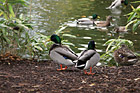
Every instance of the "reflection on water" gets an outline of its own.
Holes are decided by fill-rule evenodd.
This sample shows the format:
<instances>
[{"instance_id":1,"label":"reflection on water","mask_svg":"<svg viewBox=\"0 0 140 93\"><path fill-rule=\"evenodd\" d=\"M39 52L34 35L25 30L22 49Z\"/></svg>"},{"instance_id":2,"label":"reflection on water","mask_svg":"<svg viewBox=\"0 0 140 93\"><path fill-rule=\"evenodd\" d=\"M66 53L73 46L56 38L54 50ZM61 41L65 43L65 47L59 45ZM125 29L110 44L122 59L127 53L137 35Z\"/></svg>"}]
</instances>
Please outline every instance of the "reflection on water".
<instances>
[{"instance_id":1,"label":"reflection on water","mask_svg":"<svg viewBox=\"0 0 140 93\"><path fill-rule=\"evenodd\" d=\"M120 9L116 8L112 8L114 9L110 9L111 13L115 20L114 21L114 25L117 26L118 26L118 22L119 22L121 18L120 18L122 10L119 8Z\"/></svg>"},{"instance_id":2,"label":"reflection on water","mask_svg":"<svg viewBox=\"0 0 140 93\"><path fill-rule=\"evenodd\" d=\"M64 37L70 41L70 42L74 43L76 47L72 47L72 48L74 51L79 53L79 52L87 47L87 43L91 40L94 40L96 43L96 47L99 52L104 52L104 51L106 47L102 45L107 41L107 40L113 38L118 38L121 34L122 38L128 39L134 42L134 46L136 51L140 51L140 47L139 49L140 44L139 39L140 41L139 34L140 36L140 31L136 31L139 33L132 35L131 29L128 33L117 33L113 31L114 27L100 28L95 27L91 25L78 25L77 27L77 22L75 21L83 16L90 16L95 13L99 15L101 17L100 20L104 20L107 18L105 17L109 15L113 16L114 21L112 24L116 26L125 25L126 25L127 19L127 18L122 15L124 15L130 12L131 10L130 6L129 6L125 9L112 9L114 10L104 9L109 6L111 2L110 0L80 0L80 3L79 0L33 0L33 7L32 12L34 23L38 24L37 25L34 29L34 31L39 32L41 32L47 35L49 35L53 34L54 31L58 29L60 25L65 24L65 23L69 25L70 26L65 29L66 32L77 36L77 39L74 40L70 38L66 37Z\"/></svg>"}]
</instances>

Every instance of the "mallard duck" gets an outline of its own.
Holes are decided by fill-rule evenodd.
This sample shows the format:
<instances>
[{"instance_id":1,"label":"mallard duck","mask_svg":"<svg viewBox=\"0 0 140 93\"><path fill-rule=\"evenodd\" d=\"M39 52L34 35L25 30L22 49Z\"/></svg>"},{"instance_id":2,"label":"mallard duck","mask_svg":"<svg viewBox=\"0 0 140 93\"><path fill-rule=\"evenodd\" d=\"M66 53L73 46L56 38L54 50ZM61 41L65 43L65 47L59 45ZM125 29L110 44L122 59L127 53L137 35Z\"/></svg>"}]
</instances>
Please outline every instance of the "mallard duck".
<instances>
[{"instance_id":1,"label":"mallard duck","mask_svg":"<svg viewBox=\"0 0 140 93\"><path fill-rule=\"evenodd\" d=\"M76 64L72 61L77 60L77 58L78 56L69 48L68 47L61 44L61 40L59 36L55 34L53 34L50 39L52 39L50 40L54 42L54 43L51 47L49 51L49 55L52 60L56 63L60 64L60 66L61 68L56 70L63 70L67 69L67 66L74 65ZM65 68L62 68L62 64L63 65L65 65Z\"/></svg>"},{"instance_id":2,"label":"mallard duck","mask_svg":"<svg viewBox=\"0 0 140 93\"><path fill-rule=\"evenodd\" d=\"M115 27L114 30L114 31L118 33L119 32L127 32L128 30L124 27L126 26L117 26L119 27Z\"/></svg>"},{"instance_id":3,"label":"mallard duck","mask_svg":"<svg viewBox=\"0 0 140 93\"><path fill-rule=\"evenodd\" d=\"M128 4L128 0L116 0L113 2L112 3L107 9L112 9L122 5L123 3L126 7Z\"/></svg>"},{"instance_id":4,"label":"mallard duck","mask_svg":"<svg viewBox=\"0 0 140 93\"><path fill-rule=\"evenodd\" d=\"M105 27L110 26L110 21L112 20L112 16L107 16L106 19L106 21L94 21L94 24L99 27Z\"/></svg>"},{"instance_id":5,"label":"mallard duck","mask_svg":"<svg viewBox=\"0 0 140 93\"><path fill-rule=\"evenodd\" d=\"M114 57L115 61L121 65L131 65L135 64L138 60L138 59L134 53L130 50L129 50L127 46L123 44L123 45L120 46L122 47L114 51Z\"/></svg>"},{"instance_id":6,"label":"mallard duck","mask_svg":"<svg viewBox=\"0 0 140 93\"><path fill-rule=\"evenodd\" d=\"M94 14L93 13L92 18L82 18L77 20L77 24L84 25L93 25L93 23L97 18L101 18L96 14Z\"/></svg>"},{"instance_id":7,"label":"mallard duck","mask_svg":"<svg viewBox=\"0 0 140 93\"><path fill-rule=\"evenodd\" d=\"M100 56L95 49L95 42L94 41L90 41L88 45L88 48L86 50L82 51L80 56L78 57L78 61L76 62L76 66L74 67L77 67L79 69L84 69L84 73L87 74L92 74L92 75L96 73L92 73L92 67L96 65L99 61L100 60ZM90 67L90 72L85 71L88 69L89 69Z\"/></svg>"}]
</instances>

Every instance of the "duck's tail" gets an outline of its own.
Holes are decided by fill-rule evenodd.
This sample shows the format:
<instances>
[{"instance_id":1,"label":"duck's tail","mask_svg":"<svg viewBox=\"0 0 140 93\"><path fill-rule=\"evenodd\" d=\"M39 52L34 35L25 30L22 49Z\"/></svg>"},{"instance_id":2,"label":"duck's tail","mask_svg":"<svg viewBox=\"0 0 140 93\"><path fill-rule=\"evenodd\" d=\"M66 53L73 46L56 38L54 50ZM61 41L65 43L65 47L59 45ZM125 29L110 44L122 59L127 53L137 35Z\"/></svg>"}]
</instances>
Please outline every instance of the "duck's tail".
<instances>
[{"instance_id":1,"label":"duck's tail","mask_svg":"<svg viewBox=\"0 0 140 93\"><path fill-rule=\"evenodd\" d=\"M75 66L75 67L79 69L83 69L85 67L86 63L86 61L78 60Z\"/></svg>"}]
</instances>

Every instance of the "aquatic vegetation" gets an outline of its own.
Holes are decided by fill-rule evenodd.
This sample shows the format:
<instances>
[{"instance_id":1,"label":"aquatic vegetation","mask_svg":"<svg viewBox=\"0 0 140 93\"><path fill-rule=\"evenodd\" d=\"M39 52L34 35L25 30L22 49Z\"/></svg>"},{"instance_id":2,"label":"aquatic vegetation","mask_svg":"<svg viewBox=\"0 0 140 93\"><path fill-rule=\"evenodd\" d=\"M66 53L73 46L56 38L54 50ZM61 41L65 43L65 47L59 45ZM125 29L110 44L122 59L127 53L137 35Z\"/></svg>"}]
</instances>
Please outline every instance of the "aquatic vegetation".
<instances>
[{"instance_id":1,"label":"aquatic vegetation","mask_svg":"<svg viewBox=\"0 0 140 93\"><path fill-rule=\"evenodd\" d=\"M128 14L127 15L129 16L128 21L128 25L127 23L126 28L127 30L128 26L131 26L129 25L133 24L132 29L132 30L134 33L140 24L140 18L139 20L140 16L140 6L139 6L136 8L135 8L131 5L132 10L133 8L132 12L131 12ZM136 2L131 2L134 3L140 3L140 1L134 1Z\"/></svg>"},{"instance_id":2,"label":"aquatic vegetation","mask_svg":"<svg viewBox=\"0 0 140 93\"><path fill-rule=\"evenodd\" d=\"M1 0L0 7L0 16L1 16L6 19L8 20L9 18L13 18L17 16L17 12L19 9L19 5L26 6L27 6L28 2L25 0ZM17 5L18 6L16 9L13 7Z\"/></svg>"},{"instance_id":3,"label":"aquatic vegetation","mask_svg":"<svg viewBox=\"0 0 140 93\"><path fill-rule=\"evenodd\" d=\"M31 15L29 15L27 16L22 13L17 13L17 12L21 6L29 7L28 5L29 3L25 0L13 0L15 1L9 0L2 0L0 4L0 40L1 40L0 44L0 48L1 54L9 53L18 55L23 56L22 54L20 55L21 51L23 53L25 53L25 55L29 55L29 57L33 58L43 56L41 55L47 56L49 49L52 43L53 42L49 41L50 36L47 36L40 33L36 33L36 35L32 37L31 37L29 33L32 28L33 30L33 27L31 26L36 25L31 23ZM57 34L63 37L64 36L74 37L75 39L75 36L68 34L63 34L62 31L68 26L62 25L59 29L55 31L55 34ZM67 45L71 45L75 46L67 40L62 40L62 43ZM31 4L30 6L30 11L31 9ZM16 9L15 6L18 6Z\"/></svg>"},{"instance_id":4,"label":"aquatic vegetation","mask_svg":"<svg viewBox=\"0 0 140 93\"><path fill-rule=\"evenodd\" d=\"M42 59L40 57L44 58L43 59L47 57L48 57L49 51L50 48L53 43L54 42L50 41L50 39L51 35L44 35L40 33L37 33L37 35L31 38L29 42L31 43L28 44L28 48L30 55L34 58L38 58ZM63 30L68 26L62 25L59 29L55 31L55 34L59 35L62 39L62 41L61 41L63 45L65 45L69 47L72 46L76 46L74 44L65 39L64 40L64 36L71 37L72 38L76 38L76 36L69 34L64 34Z\"/></svg>"},{"instance_id":5,"label":"aquatic vegetation","mask_svg":"<svg viewBox=\"0 0 140 93\"><path fill-rule=\"evenodd\" d=\"M17 54L17 49L18 51L20 47L21 48L25 47L26 43L26 37L28 33L28 30L31 29L32 29L32 25L30 21L30 18L29 17L22 14L23 13L17 14L17 12L19 8L14 8L14 6L20 4L22 6L26 6L27 4L28 3L24 0L13 0L15 1L9 0L2 0L0 4L0 41L1 39L0 45L0 49L1 53L4 53L8 52L12 53Z\"/></svg>"}]
</instances>

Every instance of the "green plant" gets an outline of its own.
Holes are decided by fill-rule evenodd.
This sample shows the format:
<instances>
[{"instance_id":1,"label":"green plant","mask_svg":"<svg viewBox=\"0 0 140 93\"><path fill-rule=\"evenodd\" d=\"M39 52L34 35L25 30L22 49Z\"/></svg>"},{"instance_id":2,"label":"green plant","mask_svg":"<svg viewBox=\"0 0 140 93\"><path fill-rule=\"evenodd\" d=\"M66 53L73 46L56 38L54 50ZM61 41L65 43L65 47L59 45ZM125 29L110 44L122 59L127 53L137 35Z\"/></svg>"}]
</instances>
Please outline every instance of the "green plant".
<instances>
[{"instance_id":1,"label":"green plant","mask_svg":"<svg viewBox=\"0 0 140 93\"><path fill-rule=\"evenodd\" d=\"M133 8L132 12L131 12L128 14L127 15L129 16L128 21L128 25L127 23L126 28L127 30L128 26L131 26L129 25L133 24L132 30L133 32L136 31L136 30L140 24L140 6L139 6L136 8L135 8L131 5L132 10ZM140 3L140 1L134 1L136 2L132 2L135 3Z\"/></svg>"},{"instance_id":2,"label":"green plant","mask_svg":"<svg viewBox=\"0 0 140 93\"><path fill-rule=\"evenodd\" d=\"M0 51L3 51L0 53L4 53L8 52L16 54L17 50L24 51L24 53L29 54L30 57L33 58L38 58L44 56L46 57L48 54L50 46L54 43L50 41L49 42L50 36L51 35L47 36L40 33L36 33L35 36L32 37L30 36L28 31L33 28L31 22L30 24L31 14L30 17L26 16L22 14L18 14L18 16L16 16L17 12L19 8L19 4L22 5L27 6L28 2L25 0L1 0L0 3L0 39L1 40L0 45ZM65 25L61 25L59 29L55 31L55 34L58 34L62 39L62 44L65 44L69 46L70 45L75 45L69 42L67 41L69 40L63 40L63 37L66 36L72 37L75 38L76 36L68 34L64 34L64 32L62 32L67 26ZM16 9L13 7L18 4L18 8ZM30 12L31 10L31 4L30 6ZM30 4L32 1L33 0L30 0Z\"/></svg>"},{"instance_id":3,"label":"green plant","mask_svg":"<svg viewBox=\"0 0 140 93\"><path fill-rule=\"evenodd\" d=\"M6 19L12 18L16 16L15 12L16 11L19 9L17 7L16 9L14 12L13 6L19 4L24 5L22 6L26 6L28 2L25 0L1 0L0 3L0 16L4 16L5 20Z\"/></svg>"},{"instance_id":4,"label":"green plant","mask_svg":"<svg viewBox=\"0 0 140 93\"><path fill-rule=\"evenodd\" d=\"M26 17L27 18L23 17L23 14L21 14L19 19L15 18L8 19L8 20L1 18L0 23L0 37L2 48L2 50L6 48L6 47L9 48L8 50L11 50L12 47L15 49L22 46L23 45L25 44L22 44L25 40L24 34L26 33L27 35L28 30L31 29L32 29L32 23L31 25L28 21L29 19L30 18ZM6 50L4 51L5 53L6 51Z\"/></svg>"},{"instance_id":5,"label":"green plant","mask_svg":"<svg viewBox=\"0 0 140 93\"><path fill-rule=\"evenodd\" d=\"M26 43L27 43L25 39L25 37L28 33L28 30L31 29L32 29L32 25L29 21L30 19L29 17L22 14L19 14L17 18L16 13L16 12L19 8L14 9L14 6L18 4L22 5L27 6L27 1L25 0L1 0L0 3L0 42L1 40L0 45L0 49L1 53L12 52L13 52L15 55L18 49L19 51L19 48L21 48L25 47Z\"/></svg>"},{"instance_id":6,"label":"green plant","mask_svg":"<svg viewBox=\"0 0 140 93\"><path fill-rule=\"evenodd\" d=\"M133 42L129 40L123 39L117 38L119 39L111 39L107 41L104 45L107 46L105 54L102 54L101 56L101 60L102 60L104 64L111 66L115 65L118 66L118 64L114 61L112 61L113 57L113 55L114 51L118 49L118 47L119 49L121 45L124 44L130 47L133 47Z\"/></svg>"},{"instance_id":7,"label":"green plant","mask_svg":"<svg viewBox=\"0 0 140 93\"><path fill-rule=\"evenodd\" d=\"M29 51L30 55L32 55L33 58L40 58L38 57L46 58L46 55L48 58L49 50L50 48L53 43L54 42L50 41L50 39L51 35L47 35L47 36L40 33L37 33L35 37L32 37L28 43L28 46L27 47ZM63 39L64 37L65 36L73 38L76 38L76 36L69 34L64 34L64 31L63 30L68 26L63 25L61 26L60 27L60 28L54 32L55 34L59 35L62 39L62 45L63 44L69 46L67 47L74 46L74 44L69 42L70 41L66 40Z\"/></svg>"}]
</instances>

